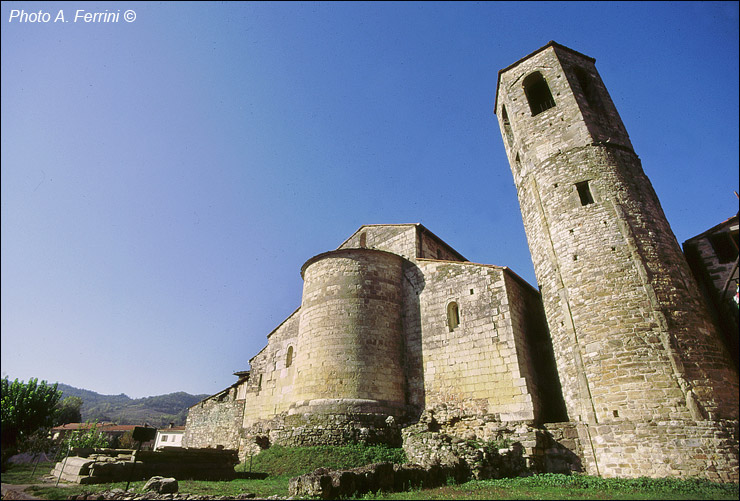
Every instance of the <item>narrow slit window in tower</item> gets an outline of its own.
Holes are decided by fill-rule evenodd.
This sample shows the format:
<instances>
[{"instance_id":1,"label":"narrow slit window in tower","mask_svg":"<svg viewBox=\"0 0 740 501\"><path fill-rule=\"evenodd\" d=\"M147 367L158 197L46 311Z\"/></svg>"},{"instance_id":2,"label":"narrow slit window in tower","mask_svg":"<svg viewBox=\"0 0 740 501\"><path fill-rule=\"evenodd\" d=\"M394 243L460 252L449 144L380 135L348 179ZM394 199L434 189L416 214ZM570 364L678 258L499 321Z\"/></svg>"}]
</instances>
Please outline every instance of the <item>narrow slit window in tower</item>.
<instances>
[{"instance_id":1,"label":"narrow slit window in tower","mask_svg":"<svg viewBox=\"0 0 740 501\"><path fill-rule=\"evenodd\" d=\"M544 111L555 106L555 102L548 85L546 81L540 72L534 72L525 78L523 82L524 91L533 117Z\"/></svg>"},{"instance_id":2,"label":"narrow slit window in tower","mask_svg":"<svg viewBox=\"0 0 740 501\"><path fill-rule=\"evenodd\" d=\"M457 302L449 302L447 309L447 316L449 331L451 332L460 325L459 309Z\"/></svg>"},{"instance_id":3,"label":"narrow slit window in tower","mask_svg":"<svg viewBox=\"0 0 740 501\"><path fill-rule=\"evenodd\" d=\"M511 125L505 106L502 106L502 119L504 127L505 136L509 145L511 145L513 141L513 135Z\"/></svg>"},{"instance_id":4,"label":"narrow slit window in tower","mask_svg":"<svg viewBox=\"0 0 740 501\"><path fill-rule=\"evenodd\" d=\"M286 362L285 364L286 368L290 367L292 365L293 357L293 347L289 345L287 352L286 358Z\"/></svg>"},{"instance_id":5,"label":"narrow slit window in tower","mask_svg":"<svg viewBox=\"0 0 740 501\"><path fill-rule=\"evenodd\" d=\"M584 181L582 182L576 183L576 187L580 198L581 205L584 206L595 203L589 186L589 181Z\"/></svg>"}]
</instances>

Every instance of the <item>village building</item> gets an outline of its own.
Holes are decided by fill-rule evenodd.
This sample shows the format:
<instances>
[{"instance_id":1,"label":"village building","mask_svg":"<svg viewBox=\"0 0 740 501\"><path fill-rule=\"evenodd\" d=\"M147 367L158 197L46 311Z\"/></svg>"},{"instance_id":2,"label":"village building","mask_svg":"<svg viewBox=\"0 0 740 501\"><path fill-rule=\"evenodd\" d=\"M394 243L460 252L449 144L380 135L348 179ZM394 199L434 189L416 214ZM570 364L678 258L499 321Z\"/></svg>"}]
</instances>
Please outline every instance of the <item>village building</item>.
<instances>
[{"instance_id":1,"label":"village building","mask_svg":"<svg viewBox=\"0 0 740 501\"><path fill-rule=\"evenodd\" d=\"M740 328L738 319L740 296L738 276L738 214L684 242L683 247L688 263L705 297L710 305L716 321L720 327L726 344L737 367L740 350L738 339Z\"/></svg>"},{"instance_id":2,"label":"village building","mask_svg":"<svg viewBox=\"0 0 740 501\"><path fill-rule=\"evenodd\" d=\"M185 426L175 426L171 423L167 428L157 429L153 450L158 450L167 447L182 447L182 438L185 430Z\"/></svg>"}]
</instances>

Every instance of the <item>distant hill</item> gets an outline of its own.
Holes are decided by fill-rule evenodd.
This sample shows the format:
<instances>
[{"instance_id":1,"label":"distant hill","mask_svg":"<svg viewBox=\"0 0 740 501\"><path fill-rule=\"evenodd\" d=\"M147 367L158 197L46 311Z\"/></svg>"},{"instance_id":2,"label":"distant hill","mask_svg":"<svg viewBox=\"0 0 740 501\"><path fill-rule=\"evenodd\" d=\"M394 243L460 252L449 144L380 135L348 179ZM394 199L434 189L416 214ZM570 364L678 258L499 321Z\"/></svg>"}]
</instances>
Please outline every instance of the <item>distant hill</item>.
<instances>
[{"instance_id":1,"label":"distant hill","mask_svg":"<svg viewBox=\"0 0 740 501\"><path fill-rule=\"evenodd\" d=\"M95 392L59 383L57 388L63 392L62 399L72 396L80 397L83 402L81 409L82 421L109 421L124 424L138 425L147 423L152 426L162 428L173 422L176 426L185 424L188 408L210 395L193 395L183 392L179 392L156 396L133 399L124 394L116 395L102 395Z\"/></svg>"}]
</instances>

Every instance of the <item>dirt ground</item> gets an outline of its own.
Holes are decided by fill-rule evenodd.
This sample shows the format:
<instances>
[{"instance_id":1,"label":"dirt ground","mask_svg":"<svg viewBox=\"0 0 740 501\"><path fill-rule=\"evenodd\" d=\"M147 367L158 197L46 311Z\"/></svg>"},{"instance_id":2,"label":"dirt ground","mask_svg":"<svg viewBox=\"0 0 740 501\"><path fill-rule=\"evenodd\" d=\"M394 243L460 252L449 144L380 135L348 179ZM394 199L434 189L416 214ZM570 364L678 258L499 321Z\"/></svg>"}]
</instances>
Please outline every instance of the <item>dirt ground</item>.
<instances>
[{"instance_id":1,"label":"dirt ground","mask_svg":"<svg viewBox=\"0 0 740 501\"><path fill-rule=\"evenodd\" d=\"M1 484L2 496L2 500L39 500L40 498L32 496L29 494L25 493L25 489L31 486L33 484L21 485L17 485Z\"/></svg>"}]
</instances>

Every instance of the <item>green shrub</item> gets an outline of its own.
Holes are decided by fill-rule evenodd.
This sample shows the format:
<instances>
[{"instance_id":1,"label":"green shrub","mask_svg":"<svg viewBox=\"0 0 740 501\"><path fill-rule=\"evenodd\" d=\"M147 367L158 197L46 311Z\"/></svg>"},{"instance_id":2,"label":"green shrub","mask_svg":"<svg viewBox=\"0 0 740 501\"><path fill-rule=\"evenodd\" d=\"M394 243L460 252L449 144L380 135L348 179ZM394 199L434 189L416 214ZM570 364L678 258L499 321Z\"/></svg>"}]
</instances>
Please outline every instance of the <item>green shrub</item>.
<instances>
[{"instance_id":1,"label":"green shrub","mask_svg":"<svg viewBox=\"0 0 740 501\"><path fill-rule=\"evenodd\" d=\"M357 444L355 445L335 446L290 447L274 446L264 450L252 458L251 468L253 472L263 472L272 475L285 475L298 476L322 467L333 469L343 469L357 467L379 462L406 463L405 452L400 448L393 448L382 445L368 446ZM245 464L237 466L237 472L249 468L249 458Z\"/></svg>"}]
</instances>

